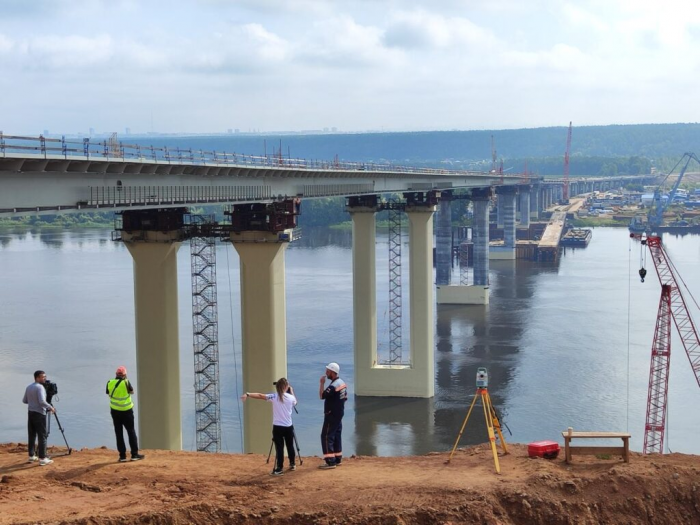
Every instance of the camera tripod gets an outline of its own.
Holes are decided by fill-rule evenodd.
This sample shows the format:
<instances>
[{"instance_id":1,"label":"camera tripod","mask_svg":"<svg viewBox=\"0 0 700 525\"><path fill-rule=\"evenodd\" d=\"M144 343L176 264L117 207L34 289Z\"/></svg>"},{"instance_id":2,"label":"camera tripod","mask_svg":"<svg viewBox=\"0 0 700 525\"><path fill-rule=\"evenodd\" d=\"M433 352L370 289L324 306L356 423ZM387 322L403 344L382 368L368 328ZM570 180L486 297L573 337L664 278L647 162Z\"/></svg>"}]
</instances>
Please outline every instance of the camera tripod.
<instances>
[{"instance_id":1,"label":"camera tripod","mask_svg":"<svg viewBox=\"0 0 700 525\"><path fill-rule=\"evenodd\" d=\"M62 435L67 448L67 454L65 455L69 455L72 453L72 449L69 445L66 438L64 430L56 413L57 412L53 412L53 416L54 416L59 429ZM47 415L47 441L50 434L51 420L51 411Z\"/></svg>"},{"instance_id":2,"label":"camera tripod","mask_svg":"<svg viewBox=\"0 0 700 525\"><path fill-rule=\"evenodd\" d=\"M501 425L495 409L493 405L487 388L478 388L463 423L454 446L446 463L450 462L461 438L473 408L478 398L481 398L488 432L490 445L493 455L496 472L500 474L500 468L497 451L495 435L497 432L504 454L508 454L507 446L501 430Z\"/></svg>"}]
</instances>

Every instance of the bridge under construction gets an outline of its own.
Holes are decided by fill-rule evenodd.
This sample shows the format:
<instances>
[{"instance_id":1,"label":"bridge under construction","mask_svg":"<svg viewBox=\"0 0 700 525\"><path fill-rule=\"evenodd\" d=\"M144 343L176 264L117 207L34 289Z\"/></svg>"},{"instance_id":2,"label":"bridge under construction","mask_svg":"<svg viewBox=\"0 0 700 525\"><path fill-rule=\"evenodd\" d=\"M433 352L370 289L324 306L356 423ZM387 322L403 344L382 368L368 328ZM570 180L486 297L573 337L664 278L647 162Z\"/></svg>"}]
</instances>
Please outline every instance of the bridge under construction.
<instances>
[{"instance_id":1,"label":"bridge under construction","mask_svg":"<svg viewBox=\"0 0 700 525\"><path fill-rule=\"evenodd\" d=\"M313 162L276 156L256 157L225 153L135 146L112 141L74 141L0 134L0 216L66 213L89 210L114 210L122 214L114 239L125 243L133 259L140 434L143 448L178 450L182 447L179 382L169 380L179 375L177 252L182 243L189 240L192 257L192 285L197 409L198 449L217 450L218 386L215 275L211 238L231 242L240 256L243 376L246 391L264 391L276 379L287 375L285 249L292 241L302 199L343 195L352 221L353 306L355 393L360 396L432 397L434 393L434 340L433 217L439 206L439 226L450 217L452 200L462 192L473 205L473 283L451 286L451 245L438 227L436 254L438 303L488 304L489 259L516 259L516 225L527 226L554 202L563 200L564 182L528 176L345 162ZM376 265L376 214L387 207L407 218L409 249L410 346L405 357L396 339L391 360L383 364L377 357ZM270 413L244 408L244 450L267 452ZM642 181L642 177L567 180L569 195ZM228 221L222 225L188 218L188 205L228 204ZM495 204L504 232L503 246L489 247L489 210ZM394 287L392 331L401 334L401 296ZM390 205L380 198L383 193L401 196ZM401 277L395 272L392 279L400 283Z\"/></svg>"}]
</instances>

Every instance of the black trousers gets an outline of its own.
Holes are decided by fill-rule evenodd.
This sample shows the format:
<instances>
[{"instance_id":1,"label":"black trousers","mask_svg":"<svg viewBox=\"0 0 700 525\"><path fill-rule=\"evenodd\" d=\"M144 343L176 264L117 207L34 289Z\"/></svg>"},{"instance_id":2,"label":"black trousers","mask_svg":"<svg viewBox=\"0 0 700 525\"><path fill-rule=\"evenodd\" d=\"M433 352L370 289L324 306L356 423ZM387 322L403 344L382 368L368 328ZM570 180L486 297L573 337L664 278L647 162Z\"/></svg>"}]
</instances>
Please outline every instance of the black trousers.
<instances>
[{"instance_id":1,"label":"black trousers","mask_svg":"<svg viewBox=\"0 0 700 525\"><path fill-rule=\"evenodd\" d=\"M342 420L344 413L339 414L325 414L324 419L323 426L321 435L322 447L324 458L327 463L333 463L337 464L341 462L342 458Z\"/></svg>"},{"instance_id":2,"label":"black trousers","mask_svg":"<svg viewBox=\"0 0 700 525\"><path fill-rule=\"evenodd\" d=\"M294 439L294 431L293 426L285 427L283 426L273 425L273 440L276 452L276 463L275 470L279 471L283 470L284 458L284 446L286 445L290 466L295 464L295 453L293 441Z\"/></svg>"},{"instance_id":3,"label":"black trousers","mask_svg":"<svg viewBox=\"0 0 700 525\"><path fill-rule=\"evenodd\" d=\"M139 451L137 435L135 430L134 415L133 409L122 411L111 409L111 414L114 426L117 444L117 448L121 459L126 457L126 447L124 439L123 430L126 429L132 456L137 455Z\"/></svg>"},{"instance_id":4,"label":"black trousers","mask_svg":"<svg viewBox=\"0 0 700 525\"><path fill-rule=\"evenodd\" d=\"M37 451L36 446L36 442L38 437L38 455L41 460L47 457L47 416L38 412L30 411L28 413L28 448L29 456L31 457L35 456Z\"/></svg>"}]
</instances>

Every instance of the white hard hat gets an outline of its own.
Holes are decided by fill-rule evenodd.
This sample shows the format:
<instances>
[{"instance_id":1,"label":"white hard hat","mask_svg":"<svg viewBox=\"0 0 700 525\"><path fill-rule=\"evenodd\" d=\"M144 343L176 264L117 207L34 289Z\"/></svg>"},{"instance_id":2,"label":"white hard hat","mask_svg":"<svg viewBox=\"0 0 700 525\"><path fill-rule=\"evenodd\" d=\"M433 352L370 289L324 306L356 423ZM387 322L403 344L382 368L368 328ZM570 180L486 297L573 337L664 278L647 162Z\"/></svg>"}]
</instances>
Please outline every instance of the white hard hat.
<instances>
[{"instance_id":1,"label":"white hard hat","mask_svg":"<svg viewBox=\"0 0 700 525\"><path fill-rule=\"evenodd\" d=\"M330 362L326 367L326 369L330 370L336 373L337 374L339 374L340 368L338 364L334 362Z\"/></svg>"}]
</instances>

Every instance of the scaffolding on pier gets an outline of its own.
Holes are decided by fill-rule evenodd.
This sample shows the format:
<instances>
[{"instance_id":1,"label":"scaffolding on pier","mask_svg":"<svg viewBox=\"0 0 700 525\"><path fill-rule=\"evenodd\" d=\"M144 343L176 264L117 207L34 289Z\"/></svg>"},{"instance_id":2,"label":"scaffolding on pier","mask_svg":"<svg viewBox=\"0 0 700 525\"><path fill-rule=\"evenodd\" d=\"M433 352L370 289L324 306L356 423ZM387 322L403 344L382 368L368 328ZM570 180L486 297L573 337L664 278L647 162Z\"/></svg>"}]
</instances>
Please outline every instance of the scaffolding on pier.
<instances>
[{"instance_id":1,"label":"scaffolding on pier","mask_svg":"<svg viewBox=\"0 0 700 525\"><path fill-rule=\"evenodd\" d=\"M394 197L388 203L389 240L388 238L389 252L389 331L390 338L389 351L389 360L383 364L394 365L402 364L402 273L401 269L402 243L402 225L403 203Z\"/></svg>"},{"instance_id":2,"label":"scaffolding on pier","mask_svg":"<svg viewBox=\"0 0 700 525\"><path fill-rule=\"evenodd\" d=\"M189 214L192 289L193 342L195 373L196 443L197 451L212 452L221 452L221 447L218 329L218 317L216 275L216 239L211 230L215 224L213 218Z\"/></svg>"}]
</instances>

